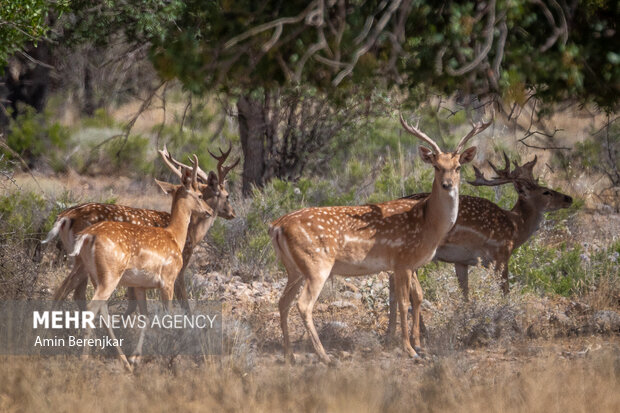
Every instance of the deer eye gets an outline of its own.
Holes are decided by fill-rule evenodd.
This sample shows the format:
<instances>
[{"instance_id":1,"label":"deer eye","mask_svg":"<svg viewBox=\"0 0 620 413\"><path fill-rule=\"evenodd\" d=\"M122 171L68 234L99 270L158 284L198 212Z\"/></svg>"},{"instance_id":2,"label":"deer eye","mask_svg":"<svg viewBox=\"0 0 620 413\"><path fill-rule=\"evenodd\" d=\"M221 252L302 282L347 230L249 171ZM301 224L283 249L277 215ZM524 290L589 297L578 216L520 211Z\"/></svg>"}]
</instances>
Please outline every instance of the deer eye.
<instances>
[{"instance_id":1,"label":"deer eye","mask_svg":"<svg viewBox=\"0 0 620 413\"><path fill-rule=\"evenodd\" d=\"M461 166L458 166L456 169L457 173L458 172L461 170Z\"/></svg>"},{"instance_id":2,"label":"deer eye","mask_svg":"<svg viewBox=\"0 0 620 413\"><path fill-rule=\"evenodd\" d=\"M436 171L439 171L439 167L438 167L434 165L433 166Z\"/></svg>"},{"instance_id":3,"label":"deer eye","mask_svg":"<svg viewBox=\"0 0 620 413\"><path fill-rule=\"evenodd\" d=\"M543 195L551 195L551 192L549 191L545 191L544 190Z\"/></svg>"}]
</instances>

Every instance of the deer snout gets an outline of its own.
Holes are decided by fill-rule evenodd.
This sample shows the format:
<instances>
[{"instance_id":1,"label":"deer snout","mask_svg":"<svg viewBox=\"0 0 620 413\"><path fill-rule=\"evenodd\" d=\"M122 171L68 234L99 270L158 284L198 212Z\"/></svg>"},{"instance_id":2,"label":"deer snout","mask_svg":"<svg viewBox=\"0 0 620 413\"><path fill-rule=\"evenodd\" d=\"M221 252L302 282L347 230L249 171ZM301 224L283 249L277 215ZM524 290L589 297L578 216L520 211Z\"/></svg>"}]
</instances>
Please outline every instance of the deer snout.
<instances>
[{"instance_id":1,"label":"deer snout","mask_svg":"<svg viewBox=\"0 0 620 413\"><path fill-rule=\"evenodd\" d=\"M572 197L571 197L567 195L564 196L564 201L569 205L571 205L573 201Z\"/></svg>"},{"instance_id":2,"label":"deer snout","mask_svg":"<svg viewBox=\"0 0 620 413\"><path fill-rule=\"evenodd\" d=\"M446 190L450 190L451 189L453 185L451 181L443 180L441 186L442 184L442 188Z\"/></svg>"},{"instance_id":3,"label":"deer snout","mask_svg":"<svg viewBox=\"0 0 620 413\"><path fill-rule=\"evenodd\" d=\"M224 212L219 214L219 218L220 217L227 220L231 220L237 217L234 211L232 210L227 210Z\"/></svg>"}]
</instances>

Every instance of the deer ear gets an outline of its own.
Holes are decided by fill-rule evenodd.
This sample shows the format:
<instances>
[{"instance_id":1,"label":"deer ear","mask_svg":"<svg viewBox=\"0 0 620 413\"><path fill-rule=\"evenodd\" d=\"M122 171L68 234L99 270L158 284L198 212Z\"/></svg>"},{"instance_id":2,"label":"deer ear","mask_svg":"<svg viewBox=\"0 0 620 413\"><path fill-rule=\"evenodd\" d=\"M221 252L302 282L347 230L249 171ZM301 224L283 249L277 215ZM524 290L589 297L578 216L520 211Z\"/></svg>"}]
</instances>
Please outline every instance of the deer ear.
<instances>
[{"instance_id":1,"label":"deer ear","mask_svg":"<svg viewBox=\"0 0 620 413\"><path fill-rule=\"evenodd\" d=\"M421 158L423 162L430 164L433 164L435 160L435 155L430 149L420 145L419 149L419 153Z\"/></svg>"},{"instance_id":2,"label":"deer ear","mask_svg":"<svg viewBox=\"0 0 620 413\"><path fill-rule=\"evenodd\" d=\"M477 150L478 149L474 146L469 148L462 152L459 159L459 163L462 165L471 162L474 158L476 154Z\"/></svg>"},{"instance_id":3,"label":"deer ear","mask_svg":"<svg viewBox=\"0 0 620 413\"><path fill-rule=\"evenodd\" d=\"M187 189L189 189L192 187L193 183L192 177L192 173L191 169L184 168L183 175L181 178L181 182L183 186Z\"/></svg>"},{"instance_id":4,"label":"deer ear","mask_svg":"<svg viewBox=\"0 0 620 413\"><path fill-rule=\"evenodd\" d=\"M164 193L169 194L171 195L175 193L175 192L179 186L180 185L177 185L155 179L155 181L159 187L163 190Z\"/></svg>"},{"instance_id":5,"label":"deer ear","mask_svg":"<svg viewBox=\"0 0 620 413\"><path fill-rule=\"evenodd\" d=\"M211 187L215 189L217 189L219 185L219 179L216 174L212 171L210 171L208 176L208 180L207 184Z\"/></svg>"}]
</instances>

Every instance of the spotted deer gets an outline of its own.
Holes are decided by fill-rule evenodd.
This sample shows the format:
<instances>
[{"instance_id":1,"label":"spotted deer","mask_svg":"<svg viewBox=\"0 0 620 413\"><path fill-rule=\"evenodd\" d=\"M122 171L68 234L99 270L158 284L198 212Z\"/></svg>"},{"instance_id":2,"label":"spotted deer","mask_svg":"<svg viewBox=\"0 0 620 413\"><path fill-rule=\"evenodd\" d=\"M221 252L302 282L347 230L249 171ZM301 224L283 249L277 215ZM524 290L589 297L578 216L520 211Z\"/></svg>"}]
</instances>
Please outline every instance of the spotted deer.
<instances>
[{"instance_id":1,"label":"spotted deer","mask_svg":"<svg viewBox=\"0 0 620 413\"><path fill-rule=\"evenodd\" d=\"M510 171L510 161L504 152L505 167L500 170L489 161L490 166L497 176L487 180L481 171L474 166L475 180L468 183L475 186L495 186L512 183L518 195L518 199L512 210L504 210L487 199L470 196L460 196L460 205L456 222L437 250L434 260L454 263L459 285L465 298L468 299L468 266L481 264L486 267L493 265L496 271L500 272L502 277L502 291L507 294L509 290L508 269L508 262L513 252L536 232L544 218L543 213L569 207L572 203L571 197L540 185L533 175L533 169L537 161L537 157L521 166L514 162L514 169ZM395 332L396 316L396 305L394 301L394 282L390 278L390 313L388 329L388 336L393 337ZM418 194L406 197L410 199L426 199L430 194Z\"/></svg>"},{"instance_id":2,"label":"spotted deer","mask_svg":"<svg viewBox=\"0 0 620 413\"><path fill-rule=\"evenodd\" d=\"M329 363L330 359L322 345L314 325L312 315L313 307L327 279L333 274L348 276L360 276L393 269L395 275L397 300L400 312L402 331L402 346L410 357L419 357L408 339L407 312L410 286L415 299L413 306L413 333L419 338L419 311L423 295L414 271L431 260L437 247L456 221L458 208L461 165L468 163L475 157L476 147L461 151L467 142L475 135L486 129L491 123L476 123L470 132L461 139L454 152L443 152L435 142L416 127L410 126L400 115L400 121L405 130L432 147L432 150L420 145L419 151L423 162L431 164L435 170L432 193L423 200L400 199L382 203L359 206L317 207L306 208L283 216L271 223L269 232L274 248L288 275L288 281L279 303L284 352L287 359L294 360L289 338L288 317L290 306L302 285L303 289L297 302L297 306L310 337L315 351L323 362ZM419 339L413 344L419 348Z\"/></svg>"},{"instance_id":3,"label":"spotted deer","mask_svg":"<svg viewBox=\"0 0 620 413\"><path fill-rule=\"evenodd\" d=\"M73 250L69 255L78 257L95 288L94 295L88 306L95 318L100 314L107 317L107 301L118 285L143 289L156 288L160 290L162 302L168 309L173 295L175 281L183 265L182 251L186 240L192 215L206 216L214 212L206 203L197 182L198 160L194 154L194 168L190 171L184 171L181 185L167 184L166 189L173 194L171 213L169 224L164 228L144 226L126 222L103 221L88 227L77 234ZM127 368L131 368L121 349L117 347L119 356ZM114 331L108 326L109 335L114 338Z\"/></svg>"},{"instance_id":4,"label":"spotted deer","mask_svg":"<svg viewBox=\"0 0 620 413\"><path fill-rule=\"evenodd\" d=\"M219 157L209 152L212 157L217 160L217 176L212 170L207 174L199 167L197 173L198 185L205 201L214 213L209 216L193 216L183 250L183 265L175 283L175 294L185 309L189 310L184 279L185 270L191 258L194 248L202 241L217 216L229 220L235 218L235 212L229 200L229 194L226 188L226 176L239 162L239 157L231 166L223 166L231 151L231 145L226 152L220 150ZM139 225L157 227L164 227L169 224L171 215L167 212L135 208L119 205L111 205L96 203L88 203L64 210L59 215L52 229L43 243L48 243L58 235L65 251L72 252L75 241L75 235L87 227L102 221L128 222ZM74 300L81 304L85 303L88 278L83 266L78 262L54 294L54 300L64 300L74 290ZM182 177L184 169L188 171L192 168L178 161L172 157L165 146L159 153L166 164L178 177ZM133 312L136 307L134 288L128 288L130 301L127 313ZM167 183L155 180L164 192L169 193Z\"/></svg>"}]
</instances>

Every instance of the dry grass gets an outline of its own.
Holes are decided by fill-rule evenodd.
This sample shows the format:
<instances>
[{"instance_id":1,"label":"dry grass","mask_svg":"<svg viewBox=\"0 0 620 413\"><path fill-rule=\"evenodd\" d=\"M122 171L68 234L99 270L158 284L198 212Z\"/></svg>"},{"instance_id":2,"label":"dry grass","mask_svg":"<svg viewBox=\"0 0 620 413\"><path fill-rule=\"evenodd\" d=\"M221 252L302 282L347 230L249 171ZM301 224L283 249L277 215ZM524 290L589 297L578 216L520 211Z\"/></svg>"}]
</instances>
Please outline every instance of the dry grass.
<instances>
[{"instance_id":1,"label":"dry grass","mask_svg":"<svg viewBox=\"0 0 620 413\"><path fill-rule=\"evenodd\" d=\"M171 368L152 363L144 367L134 376L120 372L119 365L93 360L87 362L59 357L54 359L11 358L3 360L0 369L0 410L4 412L45 411L97 412L152 411L292 411L300 412L347 411L363 412L416 410L421 412L470 411L516 412L529 411L562 412L614 412L620 410L620 350L617 343L577 358L549 354L522 362L499 361L489 358L474 361L466 356L446 358L420 365L396 360L381 362L347 362L337 369L317 365L291 366L269 363L250 371L240 371L220 366L217 361L211 364L197 364L189 360L179 361Z\"/></svg>"},{"instance_id":2,"label":"dry grass","mask_svg":"<svg viewBox=\"0 0 620 413\"><path fill-rule=\"evenodd\" d=\"M171 198L163 193L151 178L145 181L136 181L127 177L117 176L103 176L91 177L79 175L70 170L67 174L55 177L50 177L36 174L36 182L28 173L17 173L14 178L17 184L22 192L32 191L38 193L49 199L57 199L67 193L78 202L98 202L113 199L119 204L142 208L156 209L165 211L170 209ZM15 187L10 187L0 191L0 196L8 194Z\"/></svg>"}]
</instances>

